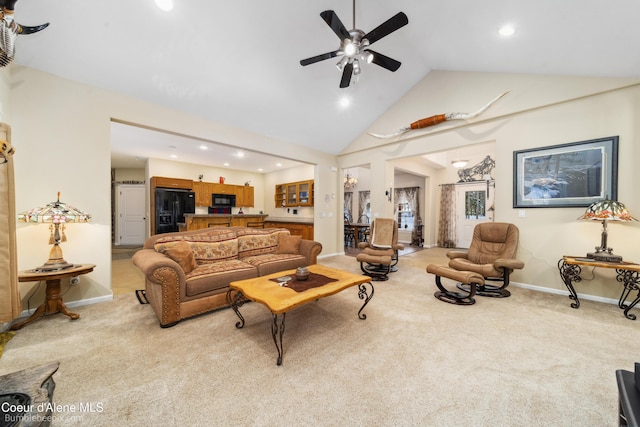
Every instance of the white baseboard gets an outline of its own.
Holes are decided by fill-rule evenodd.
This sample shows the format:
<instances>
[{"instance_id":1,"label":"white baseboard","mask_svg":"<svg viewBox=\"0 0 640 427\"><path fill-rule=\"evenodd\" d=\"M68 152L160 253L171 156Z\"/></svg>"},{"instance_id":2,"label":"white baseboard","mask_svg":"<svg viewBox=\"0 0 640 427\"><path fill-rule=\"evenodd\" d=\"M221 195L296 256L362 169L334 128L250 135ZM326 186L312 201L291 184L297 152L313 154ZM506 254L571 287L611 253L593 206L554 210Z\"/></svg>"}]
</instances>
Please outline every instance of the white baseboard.
<instances>
[{"instance_id":1,"label":"white baseboard","mask_svg":"<svg viewBox=\"0 0 640 427\"><path fill-rule=\"evenodd\" d=\"M66 302L65 301L65 305L69 308L82 306L105 302L112 301L114 297L112 292L111 294L99 297L91 298L76 301ZM30 310L23 310L18 318L25 318L30 316L38 308L36 307Z\"/></svg>"},{"instance_id":2,"label":"white baseboard","mask_svg":"<svg viewBox=\"0 0 640 427\"><path fill-rule=\"evenodd\" d=\"M510 284L511 285L540 292L544 292L558 295L569 296L570 294L568 290L565 291L561 290L543 287L527 284L515 282L511 281ZM581 300L587 300L604 303L618 305L618 300L616 299L608 298L586 294L578 293L578 298Z\"/></svg>"}]
</instances>

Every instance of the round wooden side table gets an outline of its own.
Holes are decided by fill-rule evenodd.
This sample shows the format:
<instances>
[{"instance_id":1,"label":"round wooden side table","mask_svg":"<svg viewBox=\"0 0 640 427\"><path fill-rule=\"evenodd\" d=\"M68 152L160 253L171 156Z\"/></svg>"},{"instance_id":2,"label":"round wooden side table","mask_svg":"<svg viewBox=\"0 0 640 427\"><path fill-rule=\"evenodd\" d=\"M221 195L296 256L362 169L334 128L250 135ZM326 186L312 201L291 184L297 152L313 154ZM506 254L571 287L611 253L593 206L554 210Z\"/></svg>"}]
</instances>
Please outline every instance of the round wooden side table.
<instances>
[{"instance_id":1,"label":"round wooden side table","mask_svg":"<svg viewBox=\"0 0 640 427\"><path fill-rule=\"evenodd\" d=\"M72 267L61 270L53 271L45 271L27 270L19 272L18 277L19 282L46 281L46 299L36 310L30 317L11 326L10 330L17 330L29 324L44 315L53 314L60 312L68 316L73 320L79 319L80 315L69 311L63 301L61 295L61 280L65 278L83 275L91 272L95 268L95 264L79 264Z\"/></svg>"}]
</instances>

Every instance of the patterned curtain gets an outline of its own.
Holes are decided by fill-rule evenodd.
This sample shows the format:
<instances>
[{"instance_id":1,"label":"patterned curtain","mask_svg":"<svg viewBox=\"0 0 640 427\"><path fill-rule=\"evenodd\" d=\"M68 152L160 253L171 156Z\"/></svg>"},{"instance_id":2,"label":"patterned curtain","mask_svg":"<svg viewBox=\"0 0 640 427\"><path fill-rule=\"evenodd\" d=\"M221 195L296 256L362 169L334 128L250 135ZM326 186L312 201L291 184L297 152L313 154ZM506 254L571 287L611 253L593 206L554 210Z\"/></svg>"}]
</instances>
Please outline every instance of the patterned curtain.
<instances>
[{"instance_id":1,"label":"patterned curtain","mask_svg":"<svg viewBox=\"0 0 640 427\"><path fill-rule=\"evenodd\" d=\"M394 194L396 206L397 211L397 203L408 203L414 218L418 219L420 210L419 203L419 193L420 187L407 187L403 188L397 188L394 190Z\"/></svg>"},{"instance_id":2,"label":"patterned curtain","mask_svg":"<svg viewBox=\"0 0 640 427\"><path fill-rule=\"evenodd\" d=\"M419 191L420 187L411 187L409 188L404 188L405 198L409 205L411 211L412 211L414 218L419 218Z\"/></svg>"},{"instance_id":3,"label":"patterned curtain","mask_svg":"<svg viewBox=\"0 0 640 427\"><path fill-rule=\"evenodd\" d=\"M18 285L17 268L16 225L15 198L15 191L13 163L10 141L10 127L0 122L0 323L10 322L19 316L21 309L21 303Z\"/></svg>"},{"instance_id":4,"label":"patterned curtain","mask_svg":"<svg viewBox=\"0 0 640 427\"><path fill-rule=\"evenodd\" d=\"M351 192L345 192L344 195L344 212L345 220L349 222L349 223L356 222L353 220L352 209L352 205L353 193Z\"/></svg>"},{"instance_id":5,"label":"patterned curtain","mask_svg":"<svg viewBox=\"0 0 640 427\"><path fill-rule=\"evenodd\" d=\"M357 222L361 222L360 219L365 213L366 205L370 200L370 191L359 191L359 198L358 215Z\"/></svg>"},{"instance_id":6,"label":"patterned curtain","mask_svg":"<svg viewBox=\"0 0 640 427\"><path fill-rule=\"evenodd\" d=\"M442 187L440 207L439 227L438 232L438 238L437 242L439 247L448 248L454 248L456 245L456 230L455 215L456 211L455 200L456 199L455 184L444 184Z\"/></svg>"}]
</instances>

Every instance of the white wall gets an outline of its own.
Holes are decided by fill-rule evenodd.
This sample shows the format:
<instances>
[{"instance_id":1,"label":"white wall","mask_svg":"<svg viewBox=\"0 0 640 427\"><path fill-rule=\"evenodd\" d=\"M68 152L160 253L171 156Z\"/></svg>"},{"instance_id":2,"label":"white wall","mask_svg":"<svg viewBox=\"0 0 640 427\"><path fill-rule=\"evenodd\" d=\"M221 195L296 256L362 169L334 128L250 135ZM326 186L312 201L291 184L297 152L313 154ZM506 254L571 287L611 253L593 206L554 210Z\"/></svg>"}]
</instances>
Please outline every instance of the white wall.
<instances>
[{"instance_id":1,"label":"white wall","mask_svg":"<svg viewBox=\"0 0 640 427\"><path fill-rule=\"evenodd\" d=\"M127 182L131 181L146 182L147 179L144 168L139 169L127 168L118 168L114 170L115 182Z\"/></svg>"},{"instance_id":2,"label":"white wall","mask_svg":"<svg viewBox=\"0 0 640 427\"><path fill-rule=\"evenodd\" d=\"M640 178L638 163L640 159L640 80L452 72L432 72L384 115L372 124L369 131L387 133L423 117L448 112L473 111L507 89L511 92L479 117L470 122L448 122L435 127L413 132L398 140L384 141L363 134L340 155L341 167L360 164L364 158L379 166L381 172L392 159L450 150L472 144L495 141L496 221L515 223L520 228L520 245L518 255L527 266L513 275L514 281L565 291L557 270L557 262L564 255L580 255L592 250L599 243L600 227L595 223L575 220L585 208L525 208L525 217L521 218L512 206L513 172L513 151L616 135L620 136L618 199L626 204L632 213L640 216L640 193L636 188ZM609 228L609 241L617 253L630 260L640 261L637 242L640 238L640 223L611 224ZM615 272L598 271L594 280L584 281L578 285L578 292L611 298L619 298L622 285L615 281ZM372 194L383 193L385 182L372 182Z\"/></svg>"}]
</instances>

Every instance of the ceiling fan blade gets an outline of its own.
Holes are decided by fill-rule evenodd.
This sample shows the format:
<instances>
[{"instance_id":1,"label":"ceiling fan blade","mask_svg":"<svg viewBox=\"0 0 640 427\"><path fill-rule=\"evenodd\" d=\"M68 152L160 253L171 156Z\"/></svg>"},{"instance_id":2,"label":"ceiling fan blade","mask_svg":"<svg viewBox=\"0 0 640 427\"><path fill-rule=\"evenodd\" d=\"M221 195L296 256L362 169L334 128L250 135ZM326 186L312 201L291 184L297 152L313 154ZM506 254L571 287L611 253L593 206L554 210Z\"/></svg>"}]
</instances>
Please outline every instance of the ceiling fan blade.
<instances>
[{"instance_id":1,"label":"ceiling fan blade","mask_svg":"<svg viewBox=\"0 0 640 427\"><path fill-rule=\"evenodd\" d=\"M373 54L373 63L391 71L394 72L401 66L401 62L369 49L364 50Z\"/></svg>"},{"instance_id":2,"label":"ceiling fan blade","mask_svg":"<svg viewBox=\"0 0 640 427\"><path fill-rule=\"evenodd\" d=\"M351 63L347 63L344 67L342 76L339 88L345 88L349 86L350 84L351 79L353 71L353 64Z\"/></svg>"},{"instance_id":3,"label":"ceiling fan blade","mask_svg":"<svg viewBox=\"0 0 640 427\"><path fill-rule=\"evenodd\" d=\"M303 66L309 65L323 60L330 59L337 56L340 52L341 51L337 50L335 51L326 53L312 57L301 60L300 63Z\"/></svg>"},{"instance_id":4,"label":"ceiling fan blade","mask_svg":"<svg viewBox=\"0 0 640 427\"><path fill-rule=\"evenodd\" d=\"M373 43L397 30L402 27L408 24L408 17L402 12L400 12L377 27L364 36L365 39L369 40L369 44L373 44Z\"/></svg>"},{"instance_id":5,"label":"ceiling fan blade","mask_svg":"<svg viewBox=\"0 0 640 427\"><path fill-rule=\"evenodd\" d=\"M323 19L331 28L338 37L342 40L351 38L349 32L338 17L333 10L327 10L320 13L320 15Z\"/></svg>"}]
</instances>

